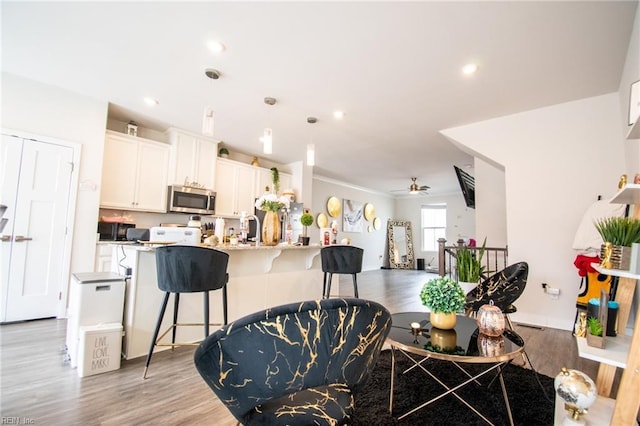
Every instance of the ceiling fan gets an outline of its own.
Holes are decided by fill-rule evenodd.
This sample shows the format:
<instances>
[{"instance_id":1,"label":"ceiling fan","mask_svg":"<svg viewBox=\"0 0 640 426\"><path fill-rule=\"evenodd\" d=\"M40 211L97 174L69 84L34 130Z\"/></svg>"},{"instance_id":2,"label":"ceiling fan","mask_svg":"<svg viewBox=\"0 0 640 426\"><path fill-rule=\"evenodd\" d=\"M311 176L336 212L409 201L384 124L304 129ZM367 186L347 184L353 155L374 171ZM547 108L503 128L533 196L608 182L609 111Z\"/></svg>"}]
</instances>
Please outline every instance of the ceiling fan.
<instances>
[{"instance_id":1,"label":"ceiling fan","mask_svg":"<svg viewBox=\"0 0 640 426\"><path fill-rule=\"evenodd\" d=\"M426 185L419 185L416 183L417 177L411 177L412 184L411 182L411 184L408 188L399 190L392 190L392 192L407 192L410 194L421 194L426 195L427 191L430 187Z\"/></svg>"}]
</instances>

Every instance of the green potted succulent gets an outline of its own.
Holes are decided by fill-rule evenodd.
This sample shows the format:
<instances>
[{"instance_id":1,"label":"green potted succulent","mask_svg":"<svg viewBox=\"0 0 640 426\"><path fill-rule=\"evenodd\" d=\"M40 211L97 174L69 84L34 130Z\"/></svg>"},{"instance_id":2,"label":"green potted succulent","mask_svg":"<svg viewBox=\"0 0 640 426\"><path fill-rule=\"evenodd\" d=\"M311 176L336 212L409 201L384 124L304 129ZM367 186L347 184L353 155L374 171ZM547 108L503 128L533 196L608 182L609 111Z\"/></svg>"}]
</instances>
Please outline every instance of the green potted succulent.
<instances>
[{"instance_id":1,"label":"green potted succulent","mask_svg":"<svg viewBox=\"0 0 640 426\"><path fill-rule=\"evenodd\" d=\"M601 321L597 318L593 317L589 317L587 320L587 334L586 332L587 344L590 346L600 348L604 348L604 327Z\"/></svg>"},{"instance_id":2,"label":"green potted succulent","mask_svg":"<svg viewBox=\"0 0 640 426\"><path fill-rule=\"evenodd\" d=\"M433 326L442 329L450 329L455 327L457 313L461 311L465 302L465 294L461 286L455 281L447 277L439 277L431 279L423 285L420 296L423 305L429 308L430 312L430 321Z\"/></svg>"},{"instance_id":3,"label":"green potted succulent","mask_svg":"<svg viewBox=\"0 0 640 426\"><path fill-rule=\"evenodd\" d=\"M219 156L222 158L228 158L229 154L229 150L225 147L221 147L219 150Z\"/></svg>"},{"instance_id":4,"label":"green potted succulent","mask_svg":"<svg viewBox=\"0 0 640 426\"><path fill-rule=\"evenodd\" d=\"M628 217L610 217L597 220L594 224L603 241L600 252L600 258L604 267L616 269L628 270L630 266L631 249L632 243L640 243L640 220Z\"/></svg>"},{"instance_id":5,"label":"green potted succulent","mask_svg":"<svg viewBox=\"0 0 640 426\"><path fill-rule=\"evenodd\" d=\"M486 242L486 238L485 238L481 247L479 250L472 250L465 246L464 246L456 251L456 259L458 279L459 282L470 283L475 287L478 283L484 272L484 267L482 264L482 260L485 252Z\"/></svg>"},{"instance_id":6,"label":"green potted succulent","mask_svg":"<svg viewBox=\"0 0 640 426\"><path fill-rule=\"evenodd\" d=\"M314 220L313 215L312 215L307 211L306 211L300 216L300 221L303 226L303 234L300 238L302 245L307 246L309 245L310 238L307 233L307 228L312 225Z\"/></svg>"}]
</instances>

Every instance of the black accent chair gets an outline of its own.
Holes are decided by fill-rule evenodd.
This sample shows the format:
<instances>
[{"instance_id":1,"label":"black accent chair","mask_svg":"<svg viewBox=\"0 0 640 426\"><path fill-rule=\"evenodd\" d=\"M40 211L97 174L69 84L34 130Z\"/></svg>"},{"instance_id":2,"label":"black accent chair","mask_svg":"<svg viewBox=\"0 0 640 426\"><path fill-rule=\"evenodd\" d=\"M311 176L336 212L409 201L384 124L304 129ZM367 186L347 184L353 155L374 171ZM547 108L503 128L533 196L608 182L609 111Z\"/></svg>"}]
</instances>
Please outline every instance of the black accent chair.
<instances>
[{"instance_id":1,"label":"black accent chair","mask_svg":"<svg viewBox=\"0 0 640 426\"><path fill-rule=\"evenodd\" d=\"M157 280L159 289L165 292L163 301L154 331L146 361L143 375L145 379L155 346L168 346L195 345L199 343L176 343L176 332L178 326L204 326L204 338L209 336L209 325L224 325L222 324L209 324L209 292L222 289L223 324L228 324L227 311L227 289L228 275L227 270L229 254L217 250L195 246L170 245L156 248L156 258ZM178 324L178 308L181 293L194 293L202 291L204 302L204 311L203 324ZM159 332L165 313L170 294L174 294L174 305L172 325L158 338ZM159 343L169 331L173 332L171 343Z\"/></svg>"},{"instance_id":2,"label":"black accent chair","mask_svg":"<svg viewBox=\"0 0 640 426\"><path fill-rule=\"evenodd\" d=\"M324 246L321 250L321 262L324 275L323 280L323 298L329 298L330 294L332 278L333 274L351 274L354 288L354 297L358 298L357 278L356 274L361 272L363 259L363 249L357 247L345 245Z\"/></svg>"},{"instance_id":3,"label":"black accent chair","mask_svg":"<svg viewBox=\"0 0 640 426\"><path fill-rule=\"evenodd\" d=\"M200 344L194 355L195 366L204 380L237 420L244 425L342 425L351 423L354 410L354 396L364 385L375 365L391 325L391 316L387 309L376 302L353 298L347 299L333 298L280 305L243 317L213 333Z\"/></svg>"},{"instance_id":4,"label":"black accent chair","mask_svg":"<svg viewBox=\"0 0 640 426\"><path fill-rule=\"evenodd\" d=\"M466 296L465 311L469 314L475 314L481 306L487 304L491 301L501 309L510 328L513 328L508 315L517 311L516 306L512 304L520 297L526 285L528 274L528 264L525 262L519 262L508 266L486 279Z\"/></svg>"}]
</instances>

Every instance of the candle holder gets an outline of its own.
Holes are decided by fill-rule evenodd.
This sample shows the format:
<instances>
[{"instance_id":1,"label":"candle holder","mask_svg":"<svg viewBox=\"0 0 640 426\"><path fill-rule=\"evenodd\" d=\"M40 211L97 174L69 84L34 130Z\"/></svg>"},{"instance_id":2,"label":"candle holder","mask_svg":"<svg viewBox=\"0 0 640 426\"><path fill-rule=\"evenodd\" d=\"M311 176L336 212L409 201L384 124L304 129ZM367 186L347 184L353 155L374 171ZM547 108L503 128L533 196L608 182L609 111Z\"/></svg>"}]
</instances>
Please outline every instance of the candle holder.
<instances>
[{"instance_id":1,"label":"candle holder","mask_svg":"<svg viewBox=\"0 0 640 426\"><path fill-rule=\"evenodd\" d=\"M413 340L414 345L419 343L418 338L418 336L423 334L424 333L422 332L427 330L423 330L419 322L412 322L410 325L412 335L414 336L414 342Z\"/></svg>"}]
</instances>

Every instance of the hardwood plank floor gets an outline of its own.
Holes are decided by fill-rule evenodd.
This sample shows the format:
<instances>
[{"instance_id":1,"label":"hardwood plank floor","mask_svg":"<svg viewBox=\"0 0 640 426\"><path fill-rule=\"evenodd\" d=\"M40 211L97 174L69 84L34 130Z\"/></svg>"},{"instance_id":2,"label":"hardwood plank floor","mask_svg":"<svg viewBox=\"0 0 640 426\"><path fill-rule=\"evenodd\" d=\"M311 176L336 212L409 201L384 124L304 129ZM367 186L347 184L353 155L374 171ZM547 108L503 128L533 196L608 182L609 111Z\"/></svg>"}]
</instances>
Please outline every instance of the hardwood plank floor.
<instances>
[{"instance_id":1,"label":"hardwood plank floor","mask_svg":"<svg viewBox=\"0 0 640 426\"><path fill-rule=\"evenodd\" d=\"M81 378L64 361L64 346L67 320L47 319L0 326L1 373L0 414L2 418L15 416L27 419L37 425L129 425L150 424L173 425L234 425L235 421L196 372L192 358L194 349L190 347L156 353L150 366L148 378L143 380L144 357L122 362L121 369L103 374ZM525 338L527 351L536 370L546 375L555 376L563 366L582 370L595 380L597 369L597 363L579 358L574 340L570 332L548 328L543 330L516 325L516 330ZM393 312L424 310L418 295L422 286L432 275L422 271L377 270L363 272L357 276L360 297L380 302ZM352 296L353 290L350 277L343 277L341 295Z\"/></svg>"}]
</instances>

